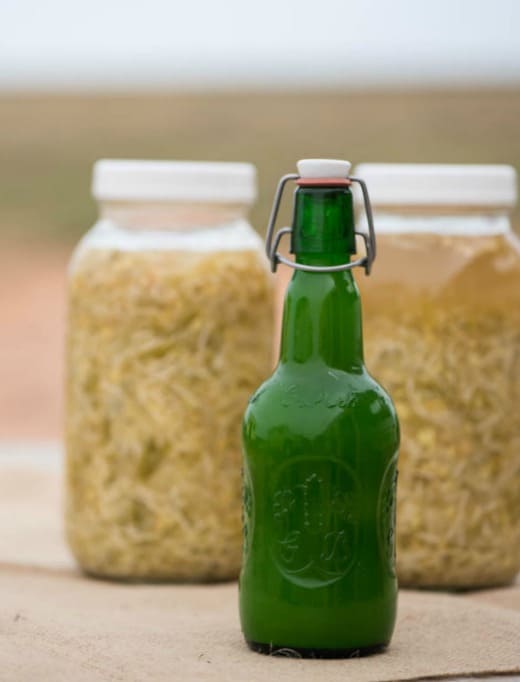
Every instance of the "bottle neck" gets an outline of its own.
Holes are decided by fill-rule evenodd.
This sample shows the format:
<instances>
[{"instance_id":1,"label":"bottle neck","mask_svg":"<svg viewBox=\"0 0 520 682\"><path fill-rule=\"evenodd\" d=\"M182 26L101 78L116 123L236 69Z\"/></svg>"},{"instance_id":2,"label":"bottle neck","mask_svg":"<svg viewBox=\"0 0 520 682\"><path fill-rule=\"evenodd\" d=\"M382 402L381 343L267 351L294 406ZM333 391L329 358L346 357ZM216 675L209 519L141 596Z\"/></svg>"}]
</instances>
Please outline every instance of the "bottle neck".
<instances>
[{"instance_id":1,"label":"bottle neck","mask_svg":"<svg viewBox=\"0 0 520 682\"><path fill-rule=\"evenodd\" d=\"M345 262L356 251L352 194L348 188L307 187L298 189L295 194L294 209L291 243L291 252L295 254L297 262L314 265L334 265Z\"/></svg>"},{"instance_id":2,"label":"bottle neck","mask_svg":"<svg viewBox=\"0 0 520 682\"><path fill-rule=\"evenodd\" d=\"M307 272L296 270L290 283L285 298L280 358L280 364L319 364L349 372L360 372L363 367L363 352L360 299L358 289L351 271L333 272ZM355 249L355 241L352 196L348 189L324 188L300 188L296 193L291 249L297 262L308 265L329 266L347 262Z\"/></svg>"}]
</instances>

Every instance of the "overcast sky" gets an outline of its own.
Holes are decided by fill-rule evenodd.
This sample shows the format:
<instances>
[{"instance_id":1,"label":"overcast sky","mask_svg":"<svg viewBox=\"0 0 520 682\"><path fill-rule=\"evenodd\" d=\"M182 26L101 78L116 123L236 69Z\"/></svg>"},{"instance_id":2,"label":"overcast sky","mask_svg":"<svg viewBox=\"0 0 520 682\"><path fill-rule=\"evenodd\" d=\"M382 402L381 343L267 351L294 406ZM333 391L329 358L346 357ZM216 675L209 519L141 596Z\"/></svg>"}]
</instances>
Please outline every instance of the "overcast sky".
<instances>
[{"instance_id":1,"label":"overcast sky","mask_svg":"<svg viewBox=\"0 0 520 682\"><path fill-rule=\"evenodd\" d=\"M351 86L520 83L520 0L208 0L0 0L0 88L93 88L179 86L191 87L256 86Z\"/></svg>"}]
</instances>

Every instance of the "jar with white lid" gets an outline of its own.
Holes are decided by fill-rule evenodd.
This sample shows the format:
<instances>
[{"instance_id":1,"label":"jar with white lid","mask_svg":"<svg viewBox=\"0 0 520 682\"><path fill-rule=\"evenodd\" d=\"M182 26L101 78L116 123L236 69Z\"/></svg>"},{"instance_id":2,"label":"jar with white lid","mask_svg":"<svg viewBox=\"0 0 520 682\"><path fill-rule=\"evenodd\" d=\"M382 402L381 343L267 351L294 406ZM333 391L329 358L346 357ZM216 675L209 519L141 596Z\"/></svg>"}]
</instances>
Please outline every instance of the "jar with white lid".
<instances>
[{"instance_id":1,"label":"jar with white lid","mask_svg":"<svg viewBox=\"0 0 520 682\"><path fill-rule=\"evenodd\" d=\"M94 166L93 193L99 204L100 219L82 239L71 260L69 276L66 380L66 530L69 543L80 566L90 574L122 579L208 581L237 577L241 558L241 418L251 392L270 372L272 352L272 289L261 241L245 217L256 193L255 168L249 164L103 160Z\"/></svg>"},{"instance_id":2,"label":"jar with white lid","mask_svg":"<svg viewBox=\"0 0 520 682\"><path fill-rule=\"evenodd\" d=\"M510 166L474 166L362 164L355 171L369 186L378 240L378 261L372 277L359 281L364 301L366 349L372 371L394 397L402 428L397 519L397 567L401 586L468 588L511 583L520 568L520 255L519 241L510 228L510 213L516 202L516 174Z\"/></svg>"}]
</instances>

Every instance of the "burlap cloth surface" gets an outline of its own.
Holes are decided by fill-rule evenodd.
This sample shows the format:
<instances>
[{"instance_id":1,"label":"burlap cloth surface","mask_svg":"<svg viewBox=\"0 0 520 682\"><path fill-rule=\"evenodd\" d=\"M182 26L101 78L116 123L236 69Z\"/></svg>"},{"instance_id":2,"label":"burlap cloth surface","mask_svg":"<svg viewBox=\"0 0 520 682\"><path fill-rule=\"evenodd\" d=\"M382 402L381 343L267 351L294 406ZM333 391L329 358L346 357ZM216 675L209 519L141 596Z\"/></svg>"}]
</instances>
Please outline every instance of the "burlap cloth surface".
<instances>
[{"instance_id":1,"label":"burlap cloth surface","mask_svg":"<svg viewBox=\"0 0 520 682\"><path fill-rule=\"evenodd\" d=\"M75 682L104 680L145 681L179 680L268 682L353 680L359 682L520 673L520 586L471 593L462 596L410 591L400 592L398 623L389 651L364 659L317 661L267 657L250 652L243 642L238 621L236 585L198 586L125 585L88 579L78 574L62 540L60 497L60 469L57 458L6 458L0 447L0 678L1 682L43 680Z\"/></svg>"}]
</instances>

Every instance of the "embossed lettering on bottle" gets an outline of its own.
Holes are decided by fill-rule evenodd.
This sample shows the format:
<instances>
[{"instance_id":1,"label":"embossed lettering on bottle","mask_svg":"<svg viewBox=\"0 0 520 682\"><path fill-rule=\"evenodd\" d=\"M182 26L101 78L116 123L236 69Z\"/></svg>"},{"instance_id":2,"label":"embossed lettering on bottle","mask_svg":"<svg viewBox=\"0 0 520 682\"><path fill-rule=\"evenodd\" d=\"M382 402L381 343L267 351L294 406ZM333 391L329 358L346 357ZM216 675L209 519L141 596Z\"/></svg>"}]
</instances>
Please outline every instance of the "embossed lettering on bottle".
<instances>
[{"instance_id":1,"label":"embossed lettering on bottle","mask_svg":"<svg viewBox=\"0 0 520 682\"><path fill-rule=\"evenodd\" d=\"M244 564L248 556L251 544L254 524L254 503L253 492L250 474L246 463L244 463L242 471L242 519L243 539L242 550L243 548L242 560Z\"/></svg>"},{"instance_id":2,"label":"embossed lettering on bottle","mask_svg":"<svg viewBox=\"0 0 520 682\"><path fill-rule=\"evenodd\" d=\"M313 457L302 457L291 460L280 467L273 488L272 500L276 534L273 550L277 565L286 578L299 585L307 587L317 587L335 582L347 574L354 564L358 541L359 520L356 513L358 506L359 486L354 475L345 463L334 459L320 459Z\"/></svg>"},{"instance_id":3,"label":"embossed lettering on bottle","mask_svg":"<svg viewBox=\"0 0 520 682\"><path fill-rule=\"evenodd\" d=\"M391 575L395 576L395 563L396 559L395 550L396 538L395 540L396 518L396 498L398 473L397 468L397 456L389 462L384 474L379 492L378 505L378 510L379 524L378 531L380 548L385 561L386 566Z\"/></svg>"}]
</instances>

